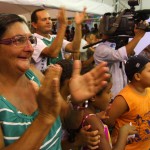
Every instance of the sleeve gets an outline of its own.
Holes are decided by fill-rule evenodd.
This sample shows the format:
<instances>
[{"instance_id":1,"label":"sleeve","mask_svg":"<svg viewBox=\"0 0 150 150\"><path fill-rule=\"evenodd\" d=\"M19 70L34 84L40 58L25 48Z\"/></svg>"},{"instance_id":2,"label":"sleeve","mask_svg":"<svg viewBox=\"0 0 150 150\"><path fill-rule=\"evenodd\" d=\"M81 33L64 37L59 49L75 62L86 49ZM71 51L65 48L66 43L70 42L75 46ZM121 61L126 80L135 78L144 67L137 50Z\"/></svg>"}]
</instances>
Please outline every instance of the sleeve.
<instances>
[{"instance_id":1,"label":"sleeve","mask_svg":"<svg viewBox=\"0 0 150 150\"><path fill-rule=\"evenodd\" d=\"M108 46L104 44L100 44L99 47L98 45L94 53L94 58L96 65L103 61L108 61L106 62L111 63L123 61L128 59L126 51L126 47L124 46L120 48L117 50L115 50Z\"/></svg>"},{"instance_id":2,"label":"sleeve","mask_svg":"<svg viewBox=\"0 0 150 150\"><path fill-rule=\"evenodd\" d=\"M32 59L37 63L37 62L41 61L42 57L40 56L44 48L47 47L43 42L41 39L37 38L37 44L34 48L34 51L32 55Z\"/></svg>"},{"instance_id":3,"label":"sleeve","mask_svg":"<svg viewBox=\"0 0 150 150\"><path fill-rule=\"evenodd\" d=\"M66 40L63 40L62 49L65 50L67 44L71 43L70 42Z\"/></svg>"},{"instance_id":4,"label":"sleeve","mask_svg":"<svg viewBox=\"0 0 150 150\"><path fill-rule=\"evenodd\" d=\"M63 54L64 52L65 54L65 49L68 43L69 45L70 42L64 39L62 43L61 52L62 50L62 56ZM52 38L56 38L57 35L51 35Z\"/></svg>"}]
</instances>

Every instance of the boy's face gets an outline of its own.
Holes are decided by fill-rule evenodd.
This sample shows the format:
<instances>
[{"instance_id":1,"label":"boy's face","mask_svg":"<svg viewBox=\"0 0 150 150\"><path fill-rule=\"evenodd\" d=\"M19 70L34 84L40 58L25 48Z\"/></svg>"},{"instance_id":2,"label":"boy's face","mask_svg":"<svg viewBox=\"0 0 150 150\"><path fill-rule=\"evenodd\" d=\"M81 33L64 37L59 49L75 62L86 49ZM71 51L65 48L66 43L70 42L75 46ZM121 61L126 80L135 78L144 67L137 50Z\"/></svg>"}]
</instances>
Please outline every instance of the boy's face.
<instances>
[{"instance_id":1,"label":"boy's face","mask_svg":"<svg viewBox=\"0 0 150 150\"><path fill-rule=\"evenodd\" d=\"M141 73L137 73L139 74L139 80L136 82L140 82L141 85L143 85L141 86L145 88L150 87L150 62L146 64L144 69L143 69Z\"/></svg>"}]
</instances>

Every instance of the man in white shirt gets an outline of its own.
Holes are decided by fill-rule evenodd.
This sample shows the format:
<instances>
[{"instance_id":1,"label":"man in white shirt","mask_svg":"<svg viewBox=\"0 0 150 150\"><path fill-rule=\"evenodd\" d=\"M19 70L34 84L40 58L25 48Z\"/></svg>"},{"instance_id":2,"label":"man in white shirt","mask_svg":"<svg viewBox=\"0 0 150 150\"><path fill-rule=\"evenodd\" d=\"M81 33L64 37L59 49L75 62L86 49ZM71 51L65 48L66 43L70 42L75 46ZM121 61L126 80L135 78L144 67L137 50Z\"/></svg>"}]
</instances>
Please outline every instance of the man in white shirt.
<instances>
[{"instance_id":1,"label":"man in white shirt","mask_svg":"<svg viewBox=\"0 0 150 150\"><path fill-rule=\"evenodd\" d=\"M110 72L112 76L112 81L113 85L111 90L114 98L123 88L127 83L127 79L124 68L124 65L129 56L133 55L135 47L144 35L145 33L145 31L140 29L135 29L135 35L133 39L126 45L116 50L116 43L109 42L110 37L107 35L103 33L102 38L104 40L106 40L106 42L103 42L99 44L94 53L94 60L96 65L97 65L103 61L109 62L108 63L108 65L110 69Z\"/></svg>"},{"instance_id":2,"label":"man in white shirt","mask_svg":"<svg viewBox=\"0 0 150 150\"><path fill-rule=\"evenodd\" d=\"M82 13L77 13L75 17L75 21L76 25L75 35L73 41L71 42L64 40L65 33L67 24L67 21L64 9L60 9L58 17L59 28L58 29L57 35L51 35L50 33L52 26L52 22L49 13L44 9L40 9L36 10L32 13L31 18L32 26L34 27L35 31L34 35L37 37L37 44L34 48L34 52L32 56L32 62L40 71L44 72L46 69L48 65L53 64L62 59L63 59L62 51L64 50L65 51L75 53L79 51L80 44L81 40L81 23L83 22L85 15L85 9L86 11L85 7Z\"/></svg>"}]
</instances>

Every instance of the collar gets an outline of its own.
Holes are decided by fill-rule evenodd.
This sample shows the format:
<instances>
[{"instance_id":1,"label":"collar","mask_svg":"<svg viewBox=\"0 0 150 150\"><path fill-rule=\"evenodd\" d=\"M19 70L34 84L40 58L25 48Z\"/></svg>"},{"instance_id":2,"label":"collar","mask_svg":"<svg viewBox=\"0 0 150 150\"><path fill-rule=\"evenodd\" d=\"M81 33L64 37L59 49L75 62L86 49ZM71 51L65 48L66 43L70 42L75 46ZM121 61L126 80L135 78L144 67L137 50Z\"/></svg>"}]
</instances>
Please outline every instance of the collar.
<instances>
[{"instance_id":1,"label":"collar","mask_svg":"<svg viewBox=\"0 0 150 150\"><path fill-rule=\"evenodd\" d=\"M51 41L52 40L52 36L49 34L50 35L50 39L46 38L45 37L40 35L36 33L33 34L33 35L38 38L42 40L43 39L47 39L45 40Z\"/></svg>"}]
</instances>

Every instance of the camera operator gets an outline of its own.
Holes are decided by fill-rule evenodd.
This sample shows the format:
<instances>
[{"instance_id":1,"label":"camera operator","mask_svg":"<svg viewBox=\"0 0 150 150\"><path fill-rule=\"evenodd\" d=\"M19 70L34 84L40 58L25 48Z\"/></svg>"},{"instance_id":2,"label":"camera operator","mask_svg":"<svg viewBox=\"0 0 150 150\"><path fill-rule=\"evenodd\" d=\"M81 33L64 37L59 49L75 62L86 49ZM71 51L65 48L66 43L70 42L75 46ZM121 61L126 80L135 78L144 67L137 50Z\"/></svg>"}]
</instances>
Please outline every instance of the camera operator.
<instances>
[{"instance_id":1,"label":"camera operator","mask_svg":"<svg viewBox=\"0 0 150 150\"><path fill-rule=\"evenodd\" d=\"M116 45L116 42L112 42L110 39L112 39L112 36L111 36L106 33L105 32L104 28L103 17L100 21L100 32L102 35L102 39L106 41L105 42L101 42L97 47L94 53L94 60L96 65L97 65L103 61L109 62L108 63L108 65L110 69L110 73L112 74L112 80L113 84L112 89L113 96L114 98L127 83L127 78L125 74L124 67L125 62L127 61L128 57L134 54L134 49L140 40L141 40L145 33L145 31L141 29L137 29L135 24L135 26L134 31L135 35L133 39L128 43L127 41L126 44L121 47L116 49L117 46L118 48L118 45ZM117 41L117 43L121 44L120 43L122 39L119 38L116 38L119 39L119 42ZM145 21L144 23L143 21L139 23L141 23L145 25ZM126 40L129 38L125 37L125 41ZM115 37L114 38L115 40Z\"/></svg>"}]
</instances>

